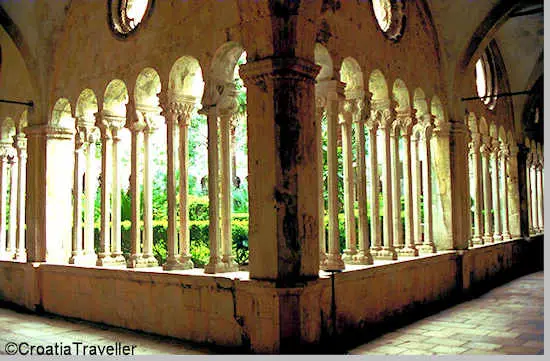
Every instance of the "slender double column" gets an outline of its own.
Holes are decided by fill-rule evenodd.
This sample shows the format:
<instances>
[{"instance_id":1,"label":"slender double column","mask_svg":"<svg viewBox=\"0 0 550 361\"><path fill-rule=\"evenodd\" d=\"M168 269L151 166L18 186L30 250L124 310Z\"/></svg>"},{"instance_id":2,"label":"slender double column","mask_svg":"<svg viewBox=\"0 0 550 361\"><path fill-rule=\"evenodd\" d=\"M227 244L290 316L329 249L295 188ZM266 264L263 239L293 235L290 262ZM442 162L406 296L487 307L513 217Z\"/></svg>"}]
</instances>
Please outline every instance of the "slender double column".
<instances>
[{"instance_id":1,"label":"slender double column","mask_svg":"<svg viewBox=\"0 0 550 361\"><path fill-rule=\"evenodd\" d=\"M543 168L542 159L539 159L539 162L536 167L536 172L537 194L538 199L537 206L538 210L537 212L539 217L538 222L540 232L543 232L544 228L544 209L543 186L544 186L543 179L543 175L544 173Z\"/></svg>"},{"instance_id":2,"label":"slender double column","mask_svg":"<svg viewBox=\"0 0 550 361\"><path fill-rule=\"evenodd\" d=\"M431 169L431 138L432 132L431 115L427 114L423 116L423 120L421 136L423 154L422 155L423 160L422 165L422 183L423 205L423 210L424 238L423 243L419 248L419 253L422 254L435 253L436 250L433 239L433 226L432 222L433 218L432 211L432 204Z\"/></svg>"},{"instance_id":3,"label":"slender double column","mask_svg":"<svg viewBox=\"0 0 550 361\"><path fill-rule=\"evenodd\" d=\"M355 197L355 188L353 162L352 131L353 114L356 110L354 108L354 102L350 100L346 100L341 103L340 125L341 127L342 143L343 165L344 180L343 178L344 198L345 234L345 242L346 248L344 249L343 260L346 263L353 263L355 257L357 253L356 222L354 211Z\"/></svg>"},{"instance_id":4,"label":"slender double column","mask_svg":"<svg viewBox=\"0 0 550 361\"><path fill-rule=\"evenodd\" d=\"M21 126L16 127L16 134L14 137L14 144L17 154L18 161L17 180L17 188L18 192L17 197L17 226L16 245L17 249L15 259L21 261L26 261L25 227L25 200L26 178L27 148L27 140L25 135L22 131Z\"/></svg>"},{"instance_id":5,"label":"slender double column","mask_svg":"<svg viewBox=\"0 0 550 361\"><path fill-rule=\"evenodd\" d=\"M414 202L412 169L416 167L413 161L411 145L411 140L412 120L411 116L409 112L398 114L399 121L403 143L404 152L403 163L403 178L404 200L405 201L404 208L405 231L404 238L405 243L404 247L397 250L398 254L404 256L418 256L418 251L415 244L414 229Z\"/></svg>"},{"instance_id":6,"label":"slender double column","mask_svg":"<svg viewBox=\"0 0 550 361\"><path fill-rule=\"evenodd\" d=\"M220 114L219 124L220 126L220 166L220 175L221 187L220 191L221 211L221 246L222 260L225 272L237 271L238 267L232 255L232 232L231 228L232 210L232 202L231 191L232 187L231 170L231 150L230 152L231 127L232 119L235 115L235 110L233 107L230 109L224 109Z\"/></svg>"},{"instance_id":7,"label":"slender double column","mask_svg":"<svg viewBox=\"0 0 550 361\"><path fill-rule=\"evenodd\" d=\"M82 237L82 202L83 184L82 179L84 167L83 161L84 157L83 153L85 142L85 129L77 125L77 131L75 135L74 165L73 188L73 218L72 241L72 249L71 256L69 260L69 264L79 264L82 260L83 256Z\"/></svg>"},{"instance_id":8,"label":"slender double column","mask_svg":"<svg viewBox=\"0 0 550 361\"><path fill-rule=\"evenodd\" d=\"M8 178L8 146L0 143L0 260L4 260L9 258L9 255L7 253L7 236L6 218L7 204L7 192L9 179Z\"/></svg>"},{"instance_id":9,"label":"slender double column","mask_svg":"<svg viewBox=\"0 0 550 361\"><path fill-rule=\"evenodd\" d=\"M420 149L420 142L421 124L416 123L413 128L413 134L411 140L411 152L412 168L411 176L412 196L413 230L413 241L417 250L423 243L422 235L421 202L422 187L421 176L421 164L419 147Z\"/></svg>"},{"instance_id":10,"label":"slender double column","mask_svg":"<svg viewBox=\"0 0 550 361\"><path fill-rule=\"evenodd\" d=\"M535 155L536 150L531 150L534 152L530 169L531 200L531 208L533 227L534 233L540 233L539 216L539 208L538 204L539 194L539 190L537 184L537 171L536 167L537 167L538 158L536 154Z\"/></svg>"},{"instance_id":11,"label":"slender double column","mask_svg":"<svg viewBox=\"0 0 550 361\"><path fill-rule=\"evenodd\" d=\"M527 202L528 224L528 230L529 234L533 234L535 232L534 228L533 213L533 207L532 200L533 196L532 194L533 192L531 180L531 169L532 157L533 157L531 152L528 152L526 159L526 168Z\"/></svg>"},{"instance_id":12,"label":"slender double column","mask_svg":"<svg viewBox=\"0 0 550 361\"><path fill-rule=\"evenodd\" d=\"M8 162L10 170L10 192L9 196L10 208L9 220L8 241L8 247L7 252L12 259L16 257L17 247L16 241L17 237L17 212L18 182L18 161L17 157L13 148L12 149L12 155L8 158Z\"/></svg>"},{"instance_id":13,"label":"slender double column","mask_svg":"<svg viewBox=\"0 0 550 361\"><path fill-rule=\"evenodd\" d=\"M391 185L391 167L390 136L392 118L388 103L382 105L373 105L375 108L378 107L380 116L379 127L381 134L380 138L382 151L382 180L383 208L383 245L381 250L376 253L376 259L393 260L397 259L397 253L394 248L393 243L393 201Z\"/></svg>"},{"instance_id":14,"label":"slender double column","mask_svg":"<svg viewBox=\"0 0 550 361\"><path fill-rule=\"evenodd\" d=\"M366 124L369 138L369 163L370 168L369 177L371 187L369 196L371 213L371 222L370 233L371 237L370 250L373 257L376 258L378 254L382 249L380 219L379 210L380 206L379 199L379 178L378 174L377 141L377 134L378 126L377 111L371 110L369 119Z\"/></svg>"},{"instance_id":15,"label":"slender double column","mask_svg":"<svg viewBox=\"0 0 550 361\"><path fill-rule=\"evenodd\" d=\"M472 157L473 174L474 194L474 233L472 239L472 245L479 245L483 244L483 229L482 216L483 218L482 209L482 170L480 148L481 144L480 133L472 133L472 140L470 146Z\"/></svg>"},{"instance_id":16,"label":"slender double column","mask_svg":"<svg viewBox=\"0 0 550 361\"><path fill-rule=\"evenodd\" d=\"M502 144L500 151L500 160L501 164L499 170L500 168L501 177L502 203L501 205L503 209L502 218L502 239L507 240L511 239L509 216L509 209L508 178L508 165L510 153L506 144Z\"/></svg>"},{"instance_id":17,"label":"slender double column","mask_svg":"<svg viewBox=\"0 0 550 361\"><path fill-rule=\"evenodd\" d=\"M502 220L500 199L499 172L499 163L500 143L497 139L493 140L491 157L493 173L492 174L492 192L494 223L494 232L493 237L494 241L502 241Z\"/></svg>"},{"instance_id":18,"label":"slender double column","mask_svg":"<svg viewBox=\"0 0 550 361\"><path fill-rule=\"evenodd\" d=\"M318 221L319 243L319 262L321 270L325 266L327 259L327 252L325 228L324 220L325 214L325 204L324 200L325 184L323 174L324 167L322 126L323 116L325 113L326 99L324 96L316 94L316 109L315 113L316 133L317 170L317 176L319 185L318 206L318 215L319 223Z\"/></svg>"},{"instance_id":19,"label":"slender double column","mask_svg":"<svg viewBox=\"0 0 550 361\"><path fill-rule=\"evenodd\" d=\"M364 105L364 95L362 92L355 100L355 111L353 114L353 120L356 130L357 162L357 197L359 214L358 221L358 232L359 250L355 258L354 263L359 264L368 265L373 263L373 258L370 252L369 229L367 211L367 207L366 156L366 149Z\"/></svg>"},{"instance_id":20,"label":"slender double column","mask_svg":"<svg viewBox=\"0 0 550 361\"><path fill-rule=\"evenodd\" d=\"M490 243L494 242L493 237L493 219L491 213L492 194L491 190L490 159L491 149L489 144L490 144L488 137L484 136L483 139L484 144L482 144L480 150L482 158L483 184L484 206L484 228L483 243Z\"/></svg>"},{"instance_id":21,"label":"slender double column","mask_svg":"<svg viewBox=\"0 0 550 361\"><path fill-rule=\"evenodd\" d=\"M96 160L96 143L99 138L98 129L92 125L87 128L86 151L86 160L85 183L84 191L85 193L84 220L84 262L87 264L95 264L97 261L97 256L94 247L94 225L95 205L96 193L98 185L97 183Z\"/></svg>"},{"instance_id":22,"label":"slender double column","mask_svg":"<svg viewBox=\"0 0 550 361\"><path fill-rule=\"evenodd\" d=\"M97 261L97 266L124 266L126 263L121 251L121 234L120 183L118 170L119 164L119 150L118 148L120 140L119 131L125 123L125 117L112 114L104 110L99 113L96 122L101 131L102 151L101 205L101 215L100 248Z\"/></svg>"},{"instance_id":23,"label":"slender double column","mask_svg":"<svg viewBox=\"0 0 550 361\"><path fill-rule=\"evenodd\" d=\"M393 216L392 223L393 227L392 231L393 245L396 251L400 254L400 250L404 248L404 243L401 216L401 186L400 182L401 176L401 167L399 153L399 140L401 124L400 123L399 118L396 117L391 127L390 134L391 171L391 179L392 201L391 207L393 208Z\"/></svg>"}]
</instances>

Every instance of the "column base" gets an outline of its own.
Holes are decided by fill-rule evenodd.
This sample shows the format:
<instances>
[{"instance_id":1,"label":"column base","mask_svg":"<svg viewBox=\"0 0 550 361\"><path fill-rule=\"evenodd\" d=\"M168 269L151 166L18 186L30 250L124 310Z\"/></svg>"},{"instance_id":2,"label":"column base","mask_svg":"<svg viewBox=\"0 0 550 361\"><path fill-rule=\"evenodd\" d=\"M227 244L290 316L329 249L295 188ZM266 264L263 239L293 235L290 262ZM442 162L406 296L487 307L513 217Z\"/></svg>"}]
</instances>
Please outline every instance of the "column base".
<instances>
[{"instance_id":1,"label":"column base","mask_svg":"<svg viewBox=\"0 0 550 361\"><path fill-rule=\"evenodd\" d=\"M168 257L166 262L163 265L163 270L169 271L176 270L183 270L192 269L194 264L190 261L188 261L192 263L190 265L182 262L175 257L171 256L173 257Z\"/></svg>"},{"instance_id":2,"label":"column base","mask_svg":"<svg viewBox=\"0 0 550 361\"><path fill-rule=\"evenodd\" d=\"M474 246L479 245L483 245L484 243L482 238L478 236L473 238L472 239L472 243Z\"/></svg>"},{"instance_id":3,"label":"column base","mask_svg":"<svg viewBox=\"0 0 550 361\"><path fill-rule=\"evenodd\" d=\"M397 250L398 256L413 257L415 257L419 255L419 253L418 249L410 247L405 247Z\"/></svg>"},{"instance_id":4,"label":"column base","mask_svg":"<svg viewBox=\"0 0 550 361\"><path fill-rule=\"evenodd\" d=\"M365 250L367 251L360 251L354 256L353 260L353 264L362 265L372 265L373 263L373 258L369 250Z\"/></svg>"},{"instance_id":5,"label":"column base","mask_svg":"<svg viewBox=\"0 0 550 361\"><path fill-rule=\"evenodd\" d=\"M2 252L0 252L0 260L8 261L9 260L13 260L13 256L12 258L9 253L4 251Z\"/></svg>"},{"instance_id":6,"label":"column base","mask_svg":"<svg viewBox=\"0 0 550 361\"><path fill-rule=\"evenodd\" d=\"M179 263L183 265L186 269L190 269L194 268L194 264L191 259L193 257L189 254L185 255L181 255L180 253L179 259Z\"/></svg>"},{"instance_id":7,"label":"column base","mask_svg":"<svg viewBox=\"0 0 550 361\"><path fill-rule=\"evenodd\" d=\"M96 265L98 257L97 256L94 251L84 251L84 259L83 261L85 265L88 265L93 266L91 265Z\"/></svg>"},{"instance_id":8,"label":"column base","mask_svg":"<svg viewBox=\"0 0 550 361\"><path fill-rule=\"evenodd\" d=\"M432 254L436 253L436 250L435 245L431 244L423 244L422 246L418 247L419 254Z\"/></svg>"},{"instance_id":9,"label":"column base","mask_svg":"<svg viewBox=\"0 0 550 361\"><path fill-rule=\"evenodd\" d=\"M343 252L342 259L344 263L353 263L354 258L357 254L358 253L357 250L345 249Z\"/></svg>"},{"instance_id":10,"label":"column base","mask_svg":"<svg viewBox=\"0 0 550 361\"><path fill-rule=\"evenodd\" d=\"M375 253L373 256L375 259L380 260L397 260L397 252L392 248L385 248L385 247Z\"/></svg>"},{"instance_id":11,"label":"column base","mask_svg":"<svg viewBox=\"0 0 550 361\"><path fill-rule=\"evenodd\" d=\"M340 254L327 254L327 259L325 263L321 269L326 271L329 270L343 270L345 269L345 265Z\"/></svg>"},{"instance_id":12,"label":"column base","mask_svg":"<svg viewBox=\"0 0 550 361\"><path fill-rule=\"evenodd\" d=\"M493 238L495 242L502 241L503 239L503 238L502 234L496 234L496 232L493 236Z\"/></svg>"},{"instance_id":13,"label":"column base","mask_svg":"<svg viewBox=\"0 0 550 361\"><path fill-rule=\"evenodd\" d=\"M228 256L226 255L222 257L222 262L224 263L226 271L224 272L235 272L239 270L239 265L234 261L232 256Z\"/></svg>"},{"instance_id":14,"label":"column base","mask_svg":"<svg viewBox=\"0 0 550 361\"><path fill-rule=\"evenodd\" d=\"M100 255L96 263L97 266L110 267L125 267L126 265L126 261L122 255L114 257L108 256L104 256Z\"/></svg>"},{"instance_id":15,"label":"column base","mask_svg":"<svg viewBox=\"0 0 550 361\"><path fill-rule=\"evenodd\" d=\"M86 259L85 255L84 255L83 251L73 251L71 256L69 260L69 264L80 265L84 264Z\"/></svg>"},{"instance_id":16,"label":"column base","mask_svg":"<svg viewBox=\"0 0 550 361\"><path fill-rule=\"evenodd\" d=\"M486 243L494 243L494 241L493 237L489 235L490 236L485 235L484 237L483 235L483 242Z\"/></svg>"},{"instance_id":17,"label":"column base","mask_svg":"<svg viewBox=\"0 0 550 361\"><path fill-rule=\"evenodd\" d=\"M21 250L18 250L15 255L15 260L22 262L26 262L27 258L27 254L25 249Z\"/></svg>"},{"instance_id":18,"label":"column base","mask_svg":"<svg viewBox=\"0 0 550 361\"><path fill-rule=\"evenodd\" d=\"M225 264L221 261L220 257L211 257L207 265L206 265L204 269L204 273L210 274L221 273L225 272Z\"/></svg>"},{"instance_id":19,"label":"column base","mask_svg":"<svg viewBox=\"0 0 550 361\"><path fill-rule=\"evenodd\" d=\"M512 238L510 233L503 233L502 237L504 241L505 240L510 240Z\"/></svg>"},{"instance_id":20,"label":"column base","mask_svg":"<svg viewBox=\"0 0 550 361\"><path fill-rule=\"evenodd\" d=\"M134 254L129 257L127 264L126 264L128 268L145 268L150 267L147 259L141 254Z\"/></svg>"},{"instance_id":21,"label":"column base","mask_svg":"<svg viewBox=\"0 0 550 361\"><path fill-rule=\"evenodd\" d=\"M320 267L322 268L322 266L326 263L327 259L327 254L324 252L320 251L319 258Z\"/></svg>"}]
</instances>

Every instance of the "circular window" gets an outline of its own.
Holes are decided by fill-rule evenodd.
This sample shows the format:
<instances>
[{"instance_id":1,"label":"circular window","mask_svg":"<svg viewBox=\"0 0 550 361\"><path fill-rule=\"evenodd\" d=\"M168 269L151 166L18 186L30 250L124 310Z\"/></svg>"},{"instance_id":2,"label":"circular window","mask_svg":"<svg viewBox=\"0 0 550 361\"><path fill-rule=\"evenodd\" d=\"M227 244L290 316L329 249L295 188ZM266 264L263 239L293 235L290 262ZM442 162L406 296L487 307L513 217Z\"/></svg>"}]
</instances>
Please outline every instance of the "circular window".
<instances>
[{"instance_id":1,"label":"circular window","mask_svg":"<svg viewBox=\"0 0 550 361\"><path fill-rule=\"evenodd\" d=\"M397 40L403 34L404 20L404 4L403 0L372 0L372 4L375 17L378 24L383 33L391 40Z\"/></svg>"},{"instance_id":2,"label":"circular window","mask_svg":"<svg viewBox=\"0 0 550 361\"><path fill-rule=\"evenodd\" d=\"M487 49L475 64L475 74L476 88L478 96L483 103L488 106L488 108L492 110L496 105L498 91L495 73L495 66L491 52Z\"/></svg>"},{"instance_id":3,"label":"circular window","mask_svg":"<svg viewBox=\"0 0 550 361\"><path fill-rule=\"evenodd\" d=\"M109 0L109 15L111 27L115 32L116 34L124 37L135 31L143 21L148 14L152 6L153 0Z\"/></svg>"}]
</instances>

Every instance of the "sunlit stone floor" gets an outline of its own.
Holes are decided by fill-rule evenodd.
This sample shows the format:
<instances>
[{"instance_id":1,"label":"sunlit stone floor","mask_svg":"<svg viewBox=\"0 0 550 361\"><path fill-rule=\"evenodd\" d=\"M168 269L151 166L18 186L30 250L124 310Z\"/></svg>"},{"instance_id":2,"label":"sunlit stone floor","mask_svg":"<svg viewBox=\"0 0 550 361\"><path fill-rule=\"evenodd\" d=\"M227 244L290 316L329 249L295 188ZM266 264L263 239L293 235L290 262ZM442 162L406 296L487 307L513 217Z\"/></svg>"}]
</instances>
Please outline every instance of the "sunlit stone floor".
<instances>
[{"instance_id":1,"label":"sunlit stone floor","mask_svg":"<svg viewBox=\"0 0 550 361\"><path fill-rule=\"evenodd\" d=\"M528 275L496 288L476 299L463 303L384 335L349 351L350 354L403 355L455 354L543 354L544 344L543 319L544 315L543 292L543 271ZM190 343L171 338L156 336L113 327L48 315L44 316L18 312L11 309L0 308L0 354L6 354L6 345L11 342L45 346L58 344L71 345L73 354L76 350L73 341L92 346L100 346L135 345L134 354L209 354L227 351Z\"/></svg>"}]
</instances>

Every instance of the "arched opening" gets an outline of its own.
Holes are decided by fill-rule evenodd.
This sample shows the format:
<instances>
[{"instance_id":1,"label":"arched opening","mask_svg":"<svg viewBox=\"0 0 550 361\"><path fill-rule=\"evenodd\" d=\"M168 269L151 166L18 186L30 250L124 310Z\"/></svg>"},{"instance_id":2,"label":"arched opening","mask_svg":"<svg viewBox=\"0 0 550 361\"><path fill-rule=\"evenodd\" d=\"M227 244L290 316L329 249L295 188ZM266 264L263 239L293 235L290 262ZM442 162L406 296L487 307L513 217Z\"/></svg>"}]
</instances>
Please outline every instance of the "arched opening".
<instances>
[{"instance_id":1,"label":"arched opening","mask_svg":"<svg viewBox=\"0 0 550 361\"><path fill-rule=\"evenodd\" d=\"M55 104L52 112L51 125L57 127L68 129L74 129L75 125L74 119L72 116L72 112L71 107L69 101L65 98L60 98Z\"/></svg>"}]
</instances>

